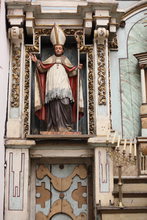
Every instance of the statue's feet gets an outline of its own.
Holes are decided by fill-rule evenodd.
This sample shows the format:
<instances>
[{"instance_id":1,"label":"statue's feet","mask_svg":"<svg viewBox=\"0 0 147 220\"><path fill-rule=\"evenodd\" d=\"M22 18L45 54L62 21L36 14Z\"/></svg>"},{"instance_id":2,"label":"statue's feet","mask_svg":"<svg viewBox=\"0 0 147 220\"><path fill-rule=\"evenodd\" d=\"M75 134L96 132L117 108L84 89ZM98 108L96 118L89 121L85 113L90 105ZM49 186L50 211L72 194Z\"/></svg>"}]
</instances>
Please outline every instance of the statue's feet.
<instances>
[{"instance_id":1,"label":"statue's feet","mask_svg":"<svg viewBox=\"0 0 147 220\"><path fill-rule=\"evenodd\" d=\"M73 132L73 131L72 127L68 126L69 127L64 128L66 127L60 127L58 131L61 132Z\"/></svg>"}]
</instances>

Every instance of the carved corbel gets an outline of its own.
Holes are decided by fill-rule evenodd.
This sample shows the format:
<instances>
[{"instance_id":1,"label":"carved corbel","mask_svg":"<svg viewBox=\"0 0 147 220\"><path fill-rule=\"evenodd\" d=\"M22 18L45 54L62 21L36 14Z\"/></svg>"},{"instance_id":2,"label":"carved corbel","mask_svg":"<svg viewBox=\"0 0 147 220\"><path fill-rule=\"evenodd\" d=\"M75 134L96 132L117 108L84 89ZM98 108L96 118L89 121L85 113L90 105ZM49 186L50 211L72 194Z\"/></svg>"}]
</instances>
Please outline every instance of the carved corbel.
<instances>
[{"instance_id":1,"label":"carved corbel","mask_svg":"<svg viewBox=\"0 0 147 220\"><path fill-rule=\"evenodd\" d=\"M13 42L16 44L20 44L21 40L22 42L23 34L23 28L20 28L16 26L14 26L8 29L8 38Z\"/></svg>"},{"instance_id":2,"label":"carved corbel","mask_svg":"<svg viewBox=\"0 0 147 220\"><path fill-rule=\"evenodd\" d=\"M98 29L94 31L94 36L98 43L99 44L100 44L104 45L105 41L106 37L107 39L109 35L109 31L107 30L105 29L107 28L98 28Z\"/></svg>"}]
</instances>

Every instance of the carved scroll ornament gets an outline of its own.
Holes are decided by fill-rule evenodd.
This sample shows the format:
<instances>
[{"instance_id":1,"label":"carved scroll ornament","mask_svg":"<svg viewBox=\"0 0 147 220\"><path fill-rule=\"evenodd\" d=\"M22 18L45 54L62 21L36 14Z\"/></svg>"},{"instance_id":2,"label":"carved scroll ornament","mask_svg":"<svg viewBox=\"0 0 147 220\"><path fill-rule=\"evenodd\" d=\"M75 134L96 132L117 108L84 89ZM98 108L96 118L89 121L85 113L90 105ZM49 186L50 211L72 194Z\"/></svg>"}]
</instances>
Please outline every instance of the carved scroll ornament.
<instances>
[{"instance_id":1,"label":"carved scroll ornament","mask_svg":"<svg viewBox=\"0 0 147 220\"><path fill-rule=\"evenodd\" d=\"M114 50L118 49L118 45L117 36L116 33L111 39L110 41L109 39L108 45L110 49L116 49Z\"/></svg>"},{"instance_id":2,"label":"carved scroll ornament","mask_svg":"<svg viewBox=\"0 0 147 220\"><path fill-rule=\"evenodd\" d=\"M97 42L97 56L98 74L98 104L101 105L106 105L106 63L105 58L106 54L105 49L107 45L106 44L106 39L107 39L109 35L109 31L104 28L99 28L94 32L94 36Z\"/></svg>"},{"instance_id":3,"label":"carved scroll ornament","mask_svg":"<svg viewBox=\"0 0 147 220\"><path fill-rule=\"evenodd\" d=\"M8 36L11 41L12 55L11 69L12 75L11 92L10 106L13 107L17 108L19 107L20 95L20 81L21 63L21 44L23 32L23 29L18 27L17 27L13 26L15 27L9 28L8 32Z\"/></svg>"},{"instance_id":4,"label":"carved scroll ornament","mask_svg":"<svg viewBox=\"0 0 147 220\"><path fill-rule=\"evenodd\" d=\"M106 105L106 75L105 58L105 46L103 45L98 45L97 47L98 63L98 104L101 105Z\"/></svg>"},{"instance_id":5,"label":"carved scroll ornament","mask_svg":"<svg viewBox=\"0 0 147 220\"><path fill-rule=\"evenodd\" d=\"M14 44L12 44L12 76L11 93L11 98L10 103L11 107L15 107L15 108L19 107L20 91L20 73L21 67L20 69L21 63L21 48Z\"/></svg>"}]
</instances>

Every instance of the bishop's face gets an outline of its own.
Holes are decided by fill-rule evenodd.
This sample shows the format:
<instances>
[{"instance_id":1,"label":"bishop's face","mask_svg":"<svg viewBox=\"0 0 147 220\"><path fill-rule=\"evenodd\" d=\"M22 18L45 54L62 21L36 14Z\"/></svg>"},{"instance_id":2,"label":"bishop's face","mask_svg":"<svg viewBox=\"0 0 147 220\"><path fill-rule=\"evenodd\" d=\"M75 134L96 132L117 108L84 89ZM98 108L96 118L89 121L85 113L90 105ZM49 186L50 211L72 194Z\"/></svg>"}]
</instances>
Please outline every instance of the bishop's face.
<instances>
[{"instance_id":1,"label":"bishop's face","mask_svg":"<svg viewBox=\"0 0 147 220\"><path fill-rule=\"evenodd\" d=\"M55 45L54 47L54 51L56 56L61 56L63 53L64 52L63 47L62 45Z\"/></svg>"}]
</instances>

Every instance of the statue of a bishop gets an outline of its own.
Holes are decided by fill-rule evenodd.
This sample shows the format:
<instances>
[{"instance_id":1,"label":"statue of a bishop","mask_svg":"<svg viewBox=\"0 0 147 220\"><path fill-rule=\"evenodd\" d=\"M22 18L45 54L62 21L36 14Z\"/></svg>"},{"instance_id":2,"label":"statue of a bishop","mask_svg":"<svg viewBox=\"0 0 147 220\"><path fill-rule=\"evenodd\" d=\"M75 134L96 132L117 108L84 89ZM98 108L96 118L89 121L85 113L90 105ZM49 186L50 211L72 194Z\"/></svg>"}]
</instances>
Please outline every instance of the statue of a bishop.
<instances>
[{"instance_id":1,"label":"statue of a bishop","mask_svg":"<svg viewBox=\"0 0 147 220\"><path fill-rule=\"evenodd\" d=\"M67 57L63 55L64 51L64 46L66 39L66 37L63 31L59 26L55 24L52 29L50 39L54 47L54 54L44 61L43 62L37 59L35 55L31 54L32 61L36 63L37 68L35 78L35 110L37 117L41 120L45 120L47 123L47 131L60 132L73 131L73 127L72 125L76 118L76 109L77 108L73 107L75 102L76 105L77 99L76 95L77 91L77 82L76 78L77 73L77 69L82 69L82 63L77 66L73 66ZM79 106L83 107L83 101L80 97L81 105L79 102Z\"/></svg>"}]
</instances>

